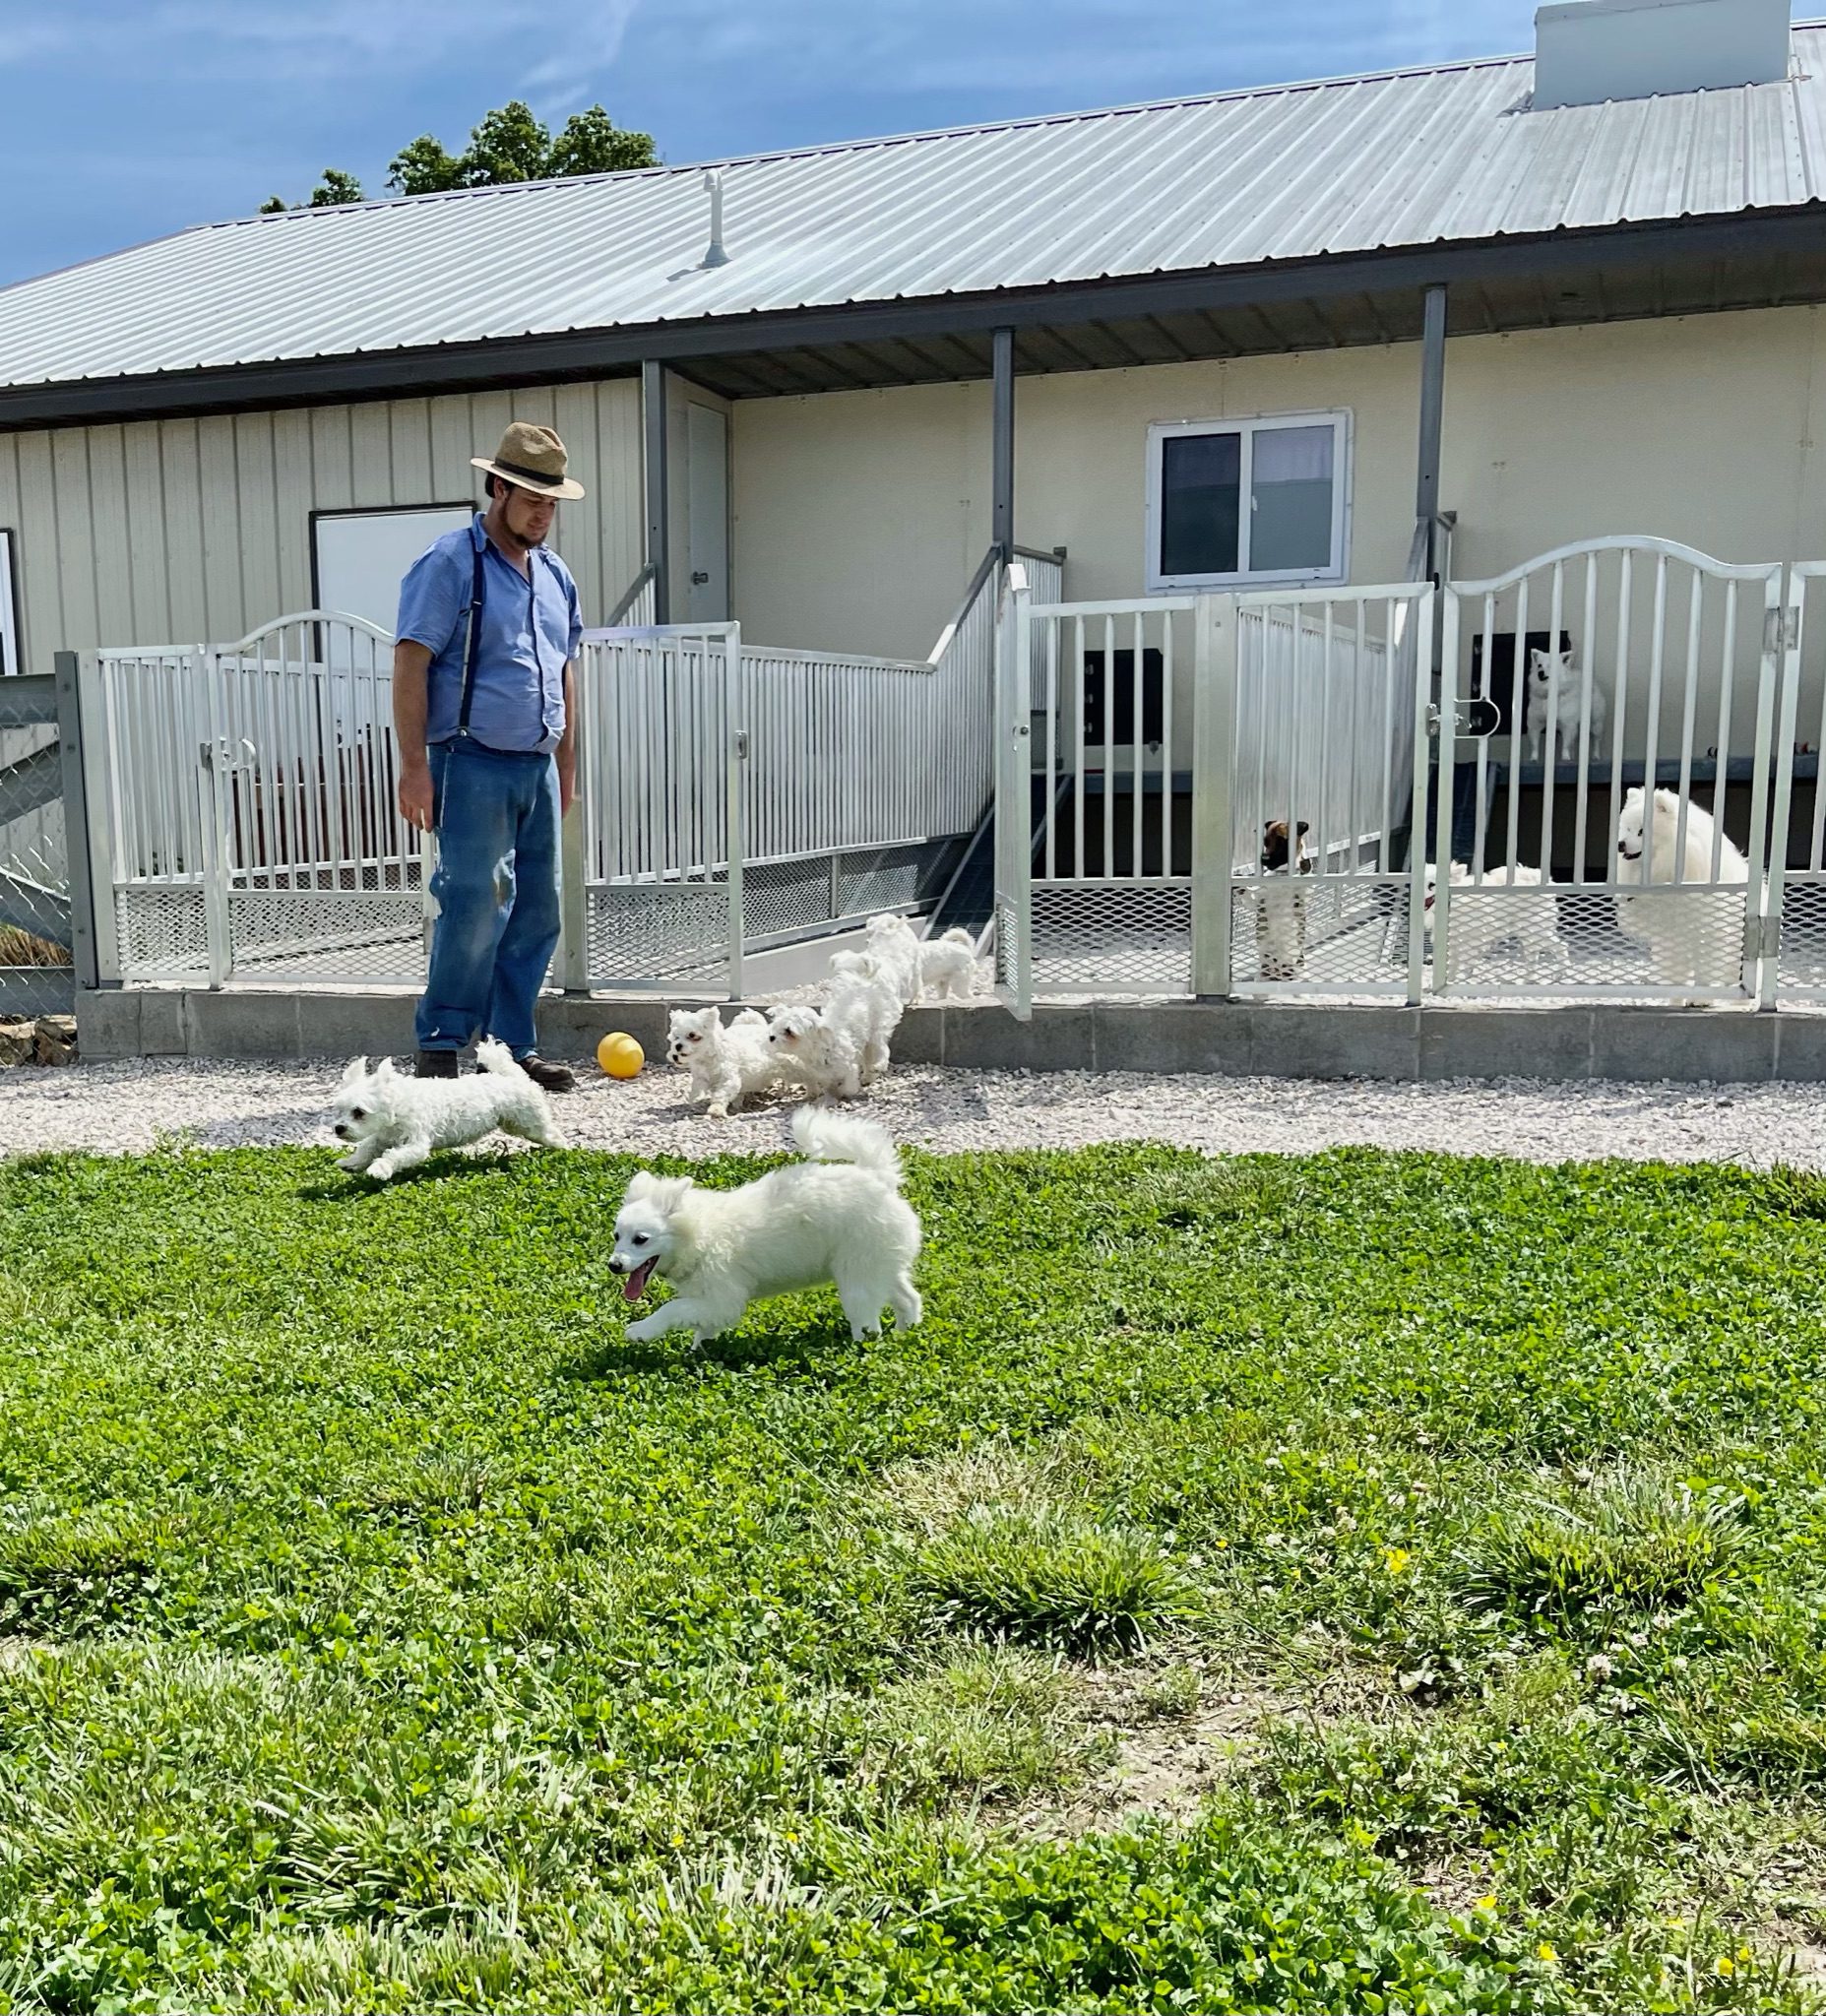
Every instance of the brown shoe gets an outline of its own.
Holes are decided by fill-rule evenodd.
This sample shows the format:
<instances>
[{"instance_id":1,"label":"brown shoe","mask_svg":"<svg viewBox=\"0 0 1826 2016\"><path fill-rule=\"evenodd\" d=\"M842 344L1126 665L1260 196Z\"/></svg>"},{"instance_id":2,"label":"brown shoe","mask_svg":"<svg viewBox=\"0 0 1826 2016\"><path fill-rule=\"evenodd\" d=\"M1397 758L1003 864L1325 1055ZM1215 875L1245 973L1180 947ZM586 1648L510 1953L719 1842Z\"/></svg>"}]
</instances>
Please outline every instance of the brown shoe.
<instances>
[{"instance_id":1,"label":"brown shoe","mask_svg":"<svg viewBox=\"0 0 1826 2016\"><path fill-rule=\"evenodd\" d=\"M535 1052L517 1059L521 1069L539 1087L549 1093L565 1093L575 1090L576 1076L569 1067L541 1059Z\"/></svg>"}]
</instances>

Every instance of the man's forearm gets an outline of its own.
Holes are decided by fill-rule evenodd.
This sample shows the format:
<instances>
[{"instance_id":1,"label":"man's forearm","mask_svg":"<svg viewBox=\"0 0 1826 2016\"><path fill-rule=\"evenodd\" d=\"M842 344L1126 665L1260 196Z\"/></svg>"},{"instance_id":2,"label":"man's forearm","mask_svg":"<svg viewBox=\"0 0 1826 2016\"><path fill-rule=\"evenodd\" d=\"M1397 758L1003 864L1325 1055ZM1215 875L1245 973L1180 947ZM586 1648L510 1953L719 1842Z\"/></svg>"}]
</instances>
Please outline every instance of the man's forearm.
<instances>
[{"instance_id":1,"label":"man's forearm","mask_svg":"<svg viewBox=\"0 0 1826 2016\"><path fill-rule=\"evenodd\" d=\"M409 772L426 765L428 655L422 646L401 644L396 646L393 682L393 706L395 732L402 766Z\"/></svg>"}]
</instances>

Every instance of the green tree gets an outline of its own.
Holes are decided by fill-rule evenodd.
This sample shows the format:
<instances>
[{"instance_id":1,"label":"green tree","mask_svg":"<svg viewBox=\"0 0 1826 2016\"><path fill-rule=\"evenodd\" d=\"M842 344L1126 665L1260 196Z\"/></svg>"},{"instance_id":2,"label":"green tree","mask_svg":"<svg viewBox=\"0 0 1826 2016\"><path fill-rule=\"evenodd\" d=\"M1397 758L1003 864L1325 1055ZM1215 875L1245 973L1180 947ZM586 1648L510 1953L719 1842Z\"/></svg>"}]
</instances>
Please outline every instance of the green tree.
<instances>
[{"instance_id":1,"label":"green tree","mask_svg":"<svg viewBox=\"0 0 1826 2016\"><path fill-rule=\"evenodd\" d=\"M365 200L360 182L354 175L335 167L327 167L304 205L288 206L281 196L274 195L261 205L259 214L283 213L290 208L318 208L359 203Z\"/></svg>"},{"instance_id":2,"label":"green tree","mask_svg":"<svg viewBox=\"0 0 1826 2016\"><path fill-rule=\"evenodd\" d=\"M524 101L513 100L484 114L472 130L465 153L454 156L434 135L424 134L407 144L389 163L388 187L409 196L653 166L659 161L651 134L617 128L599 103L570 115L555 137ZM261 214L364 201L359 180L345 171L328 167L305 205L289 206L276 194L261 206Z\"/></svg>"},{"instance_id":3,"label":"green tree","mask_svg":"<svg viewBox=\"0 0 1826 2016\"><path fill-rule=\"evenodd\" d=\"M422 135L405 147L390 164L389 186L409 195L597 173L654 165L659 161L651 134L617 129L600 103L571 115L555 138L524 101L514 100L485 114L472 131L467 151L454 157L434 135Z\"/></svg>"}]
</instances>

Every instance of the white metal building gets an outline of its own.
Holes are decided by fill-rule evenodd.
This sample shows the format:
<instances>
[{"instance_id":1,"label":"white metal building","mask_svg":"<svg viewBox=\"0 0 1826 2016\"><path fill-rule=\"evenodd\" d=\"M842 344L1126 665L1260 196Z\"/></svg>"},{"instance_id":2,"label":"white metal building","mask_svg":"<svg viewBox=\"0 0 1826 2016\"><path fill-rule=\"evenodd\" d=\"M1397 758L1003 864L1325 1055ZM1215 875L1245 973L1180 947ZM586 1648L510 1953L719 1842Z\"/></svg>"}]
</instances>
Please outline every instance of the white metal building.
<instances>
[{"instance_id":1,"label":"white metal building","mask_svg":"<svg viewBox=\"0 0 1826 2016\"><path fill-rule=\"evenodd\" d=\"M386 630L400 569L474 497L469 460L514 414L556 425L591 495L562 512L558 539L595 621L612 621L652 570L645 611L843 663L922 662L991 554L1060 550L1074 599L1163 611L1213 593L1314 595L1440 577L1488 580L1575 542L1625 535L1778 570L1826 554L1826 25L1789 26L1785 0L1574 0L1542 8L1536 56L1492 59L630 173L242 220L201 228L0 291L0 525L13 568L0 627L24 667L47 669L52 653L235 640L292 609L338 608ZM1114 794L1113 743L1178 695L1178 734L1190 734L1192 658L1182 651L1166 701L1112 691L1124 663L1158 685L1160 640L1134 653L1112 635L1095 667L1073 641L1106 723L1075 722L1080 800L1093 743ZM1698 622L1714 668L1693 689L1685 753L1719 769L1758 731L1758 680L1728 671L1736 631L1715 642ZM1127 775L1138 863L1146 813L1169 881L1182 747L1163 729L1150 812L1139 746ZM1553 615L1581 653L1630 591L1558 584ZM1615 676L1646 704L1652 617L1643 616ZM1547 780L1541 855L1567 872ZM1362 663L1394 658L1396 635L1358 627ZM1567 618L1561 594L1586 597L1590 623Z\"/></svg>"}]
</instances>

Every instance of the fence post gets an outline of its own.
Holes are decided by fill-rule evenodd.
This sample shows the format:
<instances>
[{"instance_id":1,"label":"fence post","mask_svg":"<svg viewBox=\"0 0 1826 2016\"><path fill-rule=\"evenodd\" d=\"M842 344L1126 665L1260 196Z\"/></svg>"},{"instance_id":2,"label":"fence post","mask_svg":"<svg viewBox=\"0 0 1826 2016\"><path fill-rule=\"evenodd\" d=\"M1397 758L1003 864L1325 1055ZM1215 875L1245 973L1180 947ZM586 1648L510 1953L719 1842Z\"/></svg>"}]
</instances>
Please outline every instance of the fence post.
<instances>
[{"instance_id":1,"label":"fence post","mask_svg":"<svg viewBox=\"0 0 1826 2016\"><path fill-rule=\"evenodd\" d=\"M1778 665L1786 667L1793 650L1797 676L1797 650L1789 645L1789 624L1794 620L1797 644L1797 617L1791 617L1783 596L1785 569L1778 568L1766 582L1764 629L1753 752L1741 985L1749 998L1761 1004L1766 972L1771 977L1768 1005L1773 1007L1773 975L1779 964L1774 946L1766 941L1765 932L1780 933L1782 884L1778 882L1768 901L1763 888L1771 839L1768 826L1771 747L1775 734L1775 700ZM1727 783L1721 776L1715 783L1714 796L1722 821ZM1786 818L1773 838L1786 861ZM1792 763L1792 742L1786 759L1777 751L1777 760Z\"/></svg>"},{"instance_id":2,"label":"fence post","mask_svg":"<svg viewBox=\"0 0 1826 2016\"><path fill-rule=\"evenodd\" d=\"M1773 821L1767 874L1766 926L1758 932L1760 950L1765 952L1760 978L1759 1007L1771 1011L1777 1006L1781 965L1781 938L1786 898L1787 859L1801 663L1802 628L1806 596L1806 578L1795 567L1790 572L1784 623L1782 699L1775 758ZM1723 803L1723 785L1715 788L1715 799Z\"/></svg>"},{"instance_id":3,"label":"fence post","mask_svg":"<svg viewBox=\"0 0 1826 2016\"><path fill-rule=\"evenodd\" d=\"M1415 599L1416 625L1414 671L1416 697L1414 766L1409 872L1409 951L1407 1002L1417 1007L1422 1001L1425 958L1425 871L1427 849L1426 812L1430 770L1435 797L1436 833L1435 838L1434 986L1440 988L1447 940L1453 800L1456 788L1454 763L1457 622L1451 625L1452 652L1443 654L1436 722L1433 701L1434 629L1441 590L1430 585Z\"/></svg>"},{"instance_id":4,"label":"fence post","mask_svg":"<svg viewBox=\"0 0 1826 2016\"><path fill-rule=\"evenodd\" d=\"M88 795L84 765L79 656L73 651L57 651L53 656L60 759L72 958L76 984L80 989L94 990L99 980L94 922L94 898L91 857Z\"/></svg>"},{"instance_id":5,"label":"fence post","mask_svg":"<svg viewBox=\"0 0 1826 2016\"><path fill-rule=\"evenodd\" d=\"M725 809L728 912L727 963L729 999L742 998L745 926L743 896L743 861L745 843L746 770L748 739L741 702L741 649L739 623L730 623L724 641Z\"/></svg>"},{"instance_id":6,"label":"fence post","mask_svg":"<svg viewBox=\"0 0 1826 2016\"><path fill-rule=\"evenodd\" d=\"M1192 906L1192 992L1201 999L1224 999L1231 994L1232 795L1238 646L1237 605L1235 596L1199 596L1195 609L1195 626L1191 845ZM1169 831L1171 752L1167 750Z\"/></svg>"}]
</instances>

